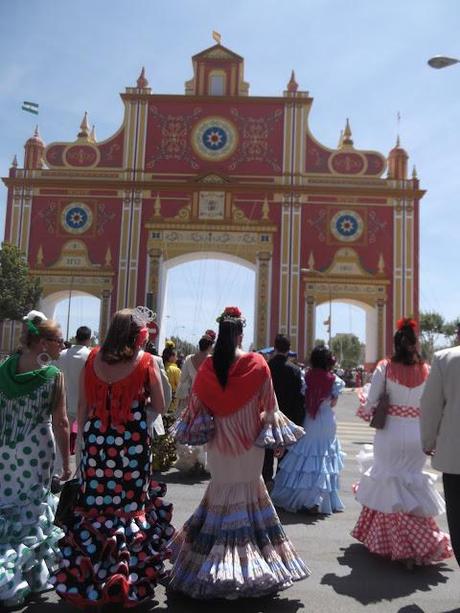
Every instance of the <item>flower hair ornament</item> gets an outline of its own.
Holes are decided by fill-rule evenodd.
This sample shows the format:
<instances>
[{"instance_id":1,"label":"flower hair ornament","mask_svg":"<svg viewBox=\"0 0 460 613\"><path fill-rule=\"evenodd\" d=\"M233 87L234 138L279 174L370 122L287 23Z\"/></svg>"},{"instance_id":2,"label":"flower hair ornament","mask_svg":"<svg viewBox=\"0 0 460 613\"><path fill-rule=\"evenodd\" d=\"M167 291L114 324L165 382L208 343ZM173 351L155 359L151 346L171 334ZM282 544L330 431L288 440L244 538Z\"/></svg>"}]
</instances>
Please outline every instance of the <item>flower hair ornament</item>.
<instances>
[{"instance_id":1,"label":"flower hair ornament","mask_svg":"<svg viewBox=\"0 0 460 613\"><path fill-rule=\"evenodd\" d=\"M29 311L22 319L23 323L27 326L28 331L35 336L40 336L40 333L36 325L48 319L41 311Z\"/></svg>"},{"instance_id":2,"label":"flower hair ornament","mask_svg":"<svg viewBox=\"0 0 460 613\"><path fill-rule=\"evenodd\" d=\"M214 343L216 339L216 334L214 330L208 329L210 330L206 330L204 334L203 333L202 338Z\"/></svg>"},{"instance_id":3,"label":"flower hair ornament","mask_svg":"<svg viewBox=\"0 0 460 613\"><path fill-rule=\"evenodd\" d=\"M41 312L36 310L32 310L28 313L22 319L23 323L25 324L29 332L38 337L40 334L36 324L41 323L47 320L47 317Z\"/></svg>"},{"instance_id":4,"label":"flower hair ornament","mask_svg":"<svg viewBox=\"0 0 460 613\"><path fill-rule=\"evenodd\" d=\"M135 347L138 349L142 347L147 342L149 334L148 325L156 319L156 314L152 310L145 306L137 306L133 311L132 318L135 323L141 327L136 337L135 343Z\"/></svg>"},{"instance_id":5,"label":"flower hair ornament","mask_svg":"<svg viewBox=\"0 0 460 613\"><path fill-rule=\"evenodd\" d=\"M235 306L227 306L224 310L220 316L216 320L217 323L222 323L226 321L233 321L239 320L244 328L245 324L246 326L246 321L241 312L239 308Z\"/></svg>"},{"instance_id":6,"label":"flower hair ornament","mask_svg":"<svg viewBox=\"0 0 460 613\"><path fill-rule=\"evenodd\" d=\"M396 327L398 331L405 327L410 327L415 332L417 328L417 324L415 320L411 318L400 318L396 323Z\"/></svg>"}]
</instances>

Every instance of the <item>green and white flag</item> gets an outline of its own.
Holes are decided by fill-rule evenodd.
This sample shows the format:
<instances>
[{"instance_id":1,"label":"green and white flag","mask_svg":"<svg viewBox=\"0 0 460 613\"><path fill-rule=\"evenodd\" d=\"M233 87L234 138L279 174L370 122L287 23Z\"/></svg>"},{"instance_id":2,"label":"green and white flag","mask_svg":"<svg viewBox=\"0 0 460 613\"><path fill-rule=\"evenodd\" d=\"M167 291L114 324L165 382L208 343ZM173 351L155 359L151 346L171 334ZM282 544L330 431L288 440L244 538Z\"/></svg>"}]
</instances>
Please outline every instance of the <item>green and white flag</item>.
<instances>
[{"instance_id":1,"label":"green and white flag","mask_svg":"<svg viewBox=\"0 0 460 613\"><path fill-rule=\"evenodd\" d=\"M23 101L22 110L38 115L39 113L39 105L36 103L28 101Z\"/></svg>"}]
</instances>

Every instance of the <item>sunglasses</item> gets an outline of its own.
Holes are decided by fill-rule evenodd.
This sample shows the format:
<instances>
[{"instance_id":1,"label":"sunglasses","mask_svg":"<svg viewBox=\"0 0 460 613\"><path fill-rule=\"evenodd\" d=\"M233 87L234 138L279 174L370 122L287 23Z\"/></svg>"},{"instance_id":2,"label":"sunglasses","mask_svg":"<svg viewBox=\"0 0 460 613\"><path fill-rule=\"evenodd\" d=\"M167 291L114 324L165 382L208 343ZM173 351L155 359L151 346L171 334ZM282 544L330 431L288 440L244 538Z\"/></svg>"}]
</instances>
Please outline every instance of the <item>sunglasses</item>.
<instances>
[{"instance_id":1,"label":"sunglasses","mask_svg":"<svg viewBox=\"0 0 460 613\"><path fill-rule=\"evenodd\" d=\"M53 338L47 337L46 340L53 342L55 342L59 344L64 344L65 341L64 340L62 337L58 338Z\"/></svg>"}]
</instances>

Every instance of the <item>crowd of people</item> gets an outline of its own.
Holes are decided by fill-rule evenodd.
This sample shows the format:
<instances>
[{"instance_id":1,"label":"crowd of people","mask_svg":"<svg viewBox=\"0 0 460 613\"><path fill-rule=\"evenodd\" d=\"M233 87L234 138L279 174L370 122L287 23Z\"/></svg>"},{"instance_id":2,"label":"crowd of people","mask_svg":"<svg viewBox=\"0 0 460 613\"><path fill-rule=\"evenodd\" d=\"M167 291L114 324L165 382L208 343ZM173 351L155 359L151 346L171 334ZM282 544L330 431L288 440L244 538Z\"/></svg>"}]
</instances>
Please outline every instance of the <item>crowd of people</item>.
<instances>
[{"instance_id":1,"label":"crowd of people","mask_svg":"<svg viewBox=\"0 0 460 613\"><path fill-rule=\"evenodd\" d=\"M132 608L152 598L158 583L197 599L270 596L309 576L310 571L283 530L275 506L288 512L330 515L344 511L339 488L344 456L336 432L335 405L346 384L336 373L335 358L326 346L314 347L305 373L289 359L290 341L284 334L276 335L272 358L241 350L245 321L238 307L227 307L217 319L218 331L205 330L194 354L187 356L179 369L175 346L168 342L160 358L148 337L153 314L145 306L116 312L101 346L91 347L91 332L85 325L78 329L75 344L65 349L60 326L36 310L25 316L20 348L0 365L0 606L18 606L32 594L54 588L60 597L81 608L115 604ZM460 425L458 413L460 351L453 349L436 356L432 371L417 352L416 322L406 318L397 323L392 356L377 363L371 382L361 389L358 416L370 421L386 397L385 422L376 430L374 443L358 453L361 475L354 492L363 509L351 534L372 552L410 567L439 561L452 556L451 538L440 530L434 518L445 510L445 503L424 468L427 455L433 455L433 466L442 471L454 554L460 562L459 494L457 486L460 470L454 446ZM197 473L210 480L201 502L181 528L173 528L173 506L164 500L166 485L157 480L158 470L168 470L172 464L180 471ZM71 453L76 452L76 471L72 478Z\"/></svg>"}]
</instances>

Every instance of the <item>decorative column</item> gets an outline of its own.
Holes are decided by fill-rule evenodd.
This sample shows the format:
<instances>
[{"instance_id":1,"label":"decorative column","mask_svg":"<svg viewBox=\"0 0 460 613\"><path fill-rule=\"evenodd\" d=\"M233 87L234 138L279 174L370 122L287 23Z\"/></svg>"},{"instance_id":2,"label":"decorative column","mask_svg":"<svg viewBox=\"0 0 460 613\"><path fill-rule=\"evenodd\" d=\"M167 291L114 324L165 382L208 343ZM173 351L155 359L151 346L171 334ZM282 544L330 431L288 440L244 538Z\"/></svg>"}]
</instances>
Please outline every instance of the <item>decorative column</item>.
<instances>
[{"instance_id":1,"label":"decorative column","mask_svg":"<svg viewBox=\"0 0 460 613\"><path fill-rule=\"evenodd\" d=\"M161 273L162 257L163 253L161 249L153 248L149 250L149 270L148 293L151 293L152 298L150 307L157 315L160 304L160 285Z\"/></svg>"},{"instance_id":2,"label":"decorative column","mask_svg":"<svg viewBox=\"0 0 460 613\"><path fill-rule=\"evenodd\" d=\"M305 336L306 342L306 359L307 359L314 347L315 335L315 309L316 305L314 296L308 295L306 298L306 309L305 318L306 332Z\"/></svg>"},{"instance_id":3,"label":"decorative column","mask_svg":"<svg viewBox=\"0 0 460 613\"><path fill-rule=\"evenodd\" d=\"M256 331L255 335L256 347L260 349L270 344L269 334L270 334L269 326L270 316L270 292L269 290L272 254L268 252L257 252L256 293L255 318L256 322Z\"/></svg>"},{"instance_id":4,"label":"decorative column","mask_svg":"<svg viewBox=\"0 0 460 613\"><path fill-rule=\"evenodd\" d=\"M102 291L101 298L100 320L99 327L99 338L101 344L105 338L108 329L110 318L111 294L111 290L106 289Z\"/></svg>"},{"instance_id":5,"label":"decorative column","mask_svg":"<svg viewBox=\"0 0 460 613\"><path fill-rule=\"evenodd\" d=\"M377 313L377 353L377 360L384 359L386 351L385 342L385 300L379 298L376 303Z\"/></svg>"}]
</instances>

